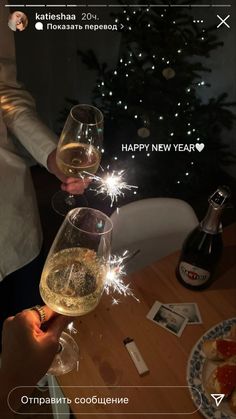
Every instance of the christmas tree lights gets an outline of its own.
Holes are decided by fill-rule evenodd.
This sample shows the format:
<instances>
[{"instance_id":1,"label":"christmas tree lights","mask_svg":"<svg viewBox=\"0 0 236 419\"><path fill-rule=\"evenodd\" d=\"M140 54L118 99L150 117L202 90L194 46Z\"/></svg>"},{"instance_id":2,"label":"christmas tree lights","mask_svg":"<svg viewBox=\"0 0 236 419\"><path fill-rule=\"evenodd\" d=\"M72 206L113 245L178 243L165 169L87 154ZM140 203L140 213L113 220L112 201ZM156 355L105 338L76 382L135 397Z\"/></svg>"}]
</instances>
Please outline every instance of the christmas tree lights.
<instances>
[{"instance_id":1,"label":"christmas tree lights","mask_svg":"<svg viewBox=\"0 0 236 419\"><path fill-rule=\"evenodd\" d=\"M162 153L144 153L140 156L133 153L128 157L136 160L141 172L145 166L153 173L153 184L160 184L160 179L164 179L166 192L171 195L176 189L176 184L191 188L211 173L214 178L214 168L218 163L222 149L221 140L222 129L230 129L235 118L229 107L234 104L226 102L226 94L211 98L205 103L202 99L202 89L210 88L207 75L212 71L207 65L207 60L212 52L224 44L219 40L216 27L208 27L202 19L196 19L191 9L184 7L138 7L139 1L136 8L121 7L113 16L115 22L123 28L121 32L122 38L120 52L116 67L111 69L99 62L92 51L80 54L87 65L92 69L97 71L99 76L94 91L94 102L105 114L107 124L114 124L114 131L120 126L127 132L130 143L147 142L151 144L189 144L205 143L204 151L186 152L167 157ZM109 152L115 150L117 159L124 159L120 146L123 139L117 132ZM175 4L184 5L185 1L176 1ZM168 177L166 174L168 164ZM158 3L153 1L153 5Z\"/></svg>"}]
</instances>

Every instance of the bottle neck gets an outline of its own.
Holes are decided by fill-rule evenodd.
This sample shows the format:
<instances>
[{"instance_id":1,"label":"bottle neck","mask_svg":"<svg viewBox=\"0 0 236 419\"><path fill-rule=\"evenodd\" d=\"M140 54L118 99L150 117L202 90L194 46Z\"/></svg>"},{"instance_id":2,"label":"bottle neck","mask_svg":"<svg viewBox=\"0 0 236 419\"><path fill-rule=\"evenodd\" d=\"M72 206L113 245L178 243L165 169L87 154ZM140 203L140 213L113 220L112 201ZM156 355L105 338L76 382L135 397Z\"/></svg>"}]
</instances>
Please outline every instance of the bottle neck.
<instances>
[{"instance_id":1,"label":"bottle neck","mask_svg":"<svg viewBox=\"0 0 236 419\"><path fill-rule=\"evenodd\" d=\"M211 205L210 204L206 215L202 222L200 224L201 230L205 231L206 233L213 234L217 234L222 232L222 228L220 220L221 218L223 208L221 207L215 208Z\"/></svg>"}]
</instances>

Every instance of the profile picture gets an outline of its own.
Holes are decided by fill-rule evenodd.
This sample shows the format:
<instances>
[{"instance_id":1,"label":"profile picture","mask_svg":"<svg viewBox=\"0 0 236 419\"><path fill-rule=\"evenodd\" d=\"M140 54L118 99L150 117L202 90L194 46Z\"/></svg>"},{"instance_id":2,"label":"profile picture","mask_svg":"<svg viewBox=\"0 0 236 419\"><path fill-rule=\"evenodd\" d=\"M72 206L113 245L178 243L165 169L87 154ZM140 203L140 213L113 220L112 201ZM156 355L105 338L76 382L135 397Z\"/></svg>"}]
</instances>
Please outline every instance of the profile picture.
<instances>
[{"instance_id":1,"label":"profile picture","mask_svg":"<svg viewBox=\"0 0 236 419\"><path fill-rule=\"evenodd\" d=\"M9 28L13 31L24 31L28 25L28 19L25 13L24 13L20 11L14 11L14 12L10 14L9 18L8 23Z\"/></svg>"}]
</instances>

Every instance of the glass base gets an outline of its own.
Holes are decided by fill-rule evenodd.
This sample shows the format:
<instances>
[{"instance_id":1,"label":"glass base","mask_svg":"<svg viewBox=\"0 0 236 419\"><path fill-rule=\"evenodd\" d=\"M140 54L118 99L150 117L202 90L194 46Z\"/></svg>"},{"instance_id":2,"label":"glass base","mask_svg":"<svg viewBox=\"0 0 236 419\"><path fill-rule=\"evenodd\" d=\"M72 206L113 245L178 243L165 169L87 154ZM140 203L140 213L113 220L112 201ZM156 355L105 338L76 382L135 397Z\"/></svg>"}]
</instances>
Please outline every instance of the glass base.
<instances>
[{"instance_id":1,"label":"glass base","mask_svg":"<svg viewBox=\"0 0 236 419\"><path fill-rule=\"evenodd\" d=\"M77 344L73 338L67 333L63 332L60 338L59 343L60 347L58 352L55 357L47 373L52 375L57 376L65 374L78 367L79 357L79 349Z\"/></svg>"},{"instance_id":2,"label":"glass base","mask_svg":"<svg viewBox=\"0 0 236 419\"><path fill-rule=\"evenodd\" d=\"M75 195L62 191L57 191L52 198L52 206L55 212L62 216L66 216L67 213L71 210L75 208L83 207L87 207L88 206L88 202L84 194L82 195Z\"/></svg>"}]
</instances>

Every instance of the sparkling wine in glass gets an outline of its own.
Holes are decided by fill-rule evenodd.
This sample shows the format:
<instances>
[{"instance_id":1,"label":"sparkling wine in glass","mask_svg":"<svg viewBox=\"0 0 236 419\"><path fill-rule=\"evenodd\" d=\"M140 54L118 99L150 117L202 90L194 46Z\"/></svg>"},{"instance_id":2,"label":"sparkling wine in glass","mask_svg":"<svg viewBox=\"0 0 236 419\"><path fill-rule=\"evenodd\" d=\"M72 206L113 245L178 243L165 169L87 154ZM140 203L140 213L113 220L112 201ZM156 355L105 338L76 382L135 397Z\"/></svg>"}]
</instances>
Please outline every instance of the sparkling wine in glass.
<instances>
[{"instance_id":1,"label":"sparkling wine in glass","mask_svg":"<svg viewBox=\"0 0 236 419\"><path fill-rule=\"evenodd\" d=\"M71 110L64 127L58 144L56 158L57 164L60 169L67 177L84 178L96 173L99 167L101 159L101 154L103 138L103 115L100 110L90 105L76 105ZM55 194L52 200L53 209L60 214L64 215L70 210L76 207L83 206L87 203L84 196L74 195L61 191Z\"/></svg>"},{"instance_id":2,"label":"sparkling wine in glass","mask_svg":"<svg viewBox=\"0 0 236 419\"><path fill-rule=\"evenodd\" d=\"M86 314L93 310L99 302L104 290L106 279L108 262L110 254L112 223L110 219L104 214L98 210L87 208L76 208L68 213L56 237L48 255L42 274L40 284L40 293L43 300L51 309L60 314L71 316L81 316ZM70 342L67 342L66 333L63 333L60 343L61 347L61 351L56 356L56 366L53 364L49 371L55 375L70 371L75 365L78 359L78 352L74 341L73 346L71 342L72 337L68 334ZM62 359L70 361L63 362Z\"/></svg>"}]
</instances>

